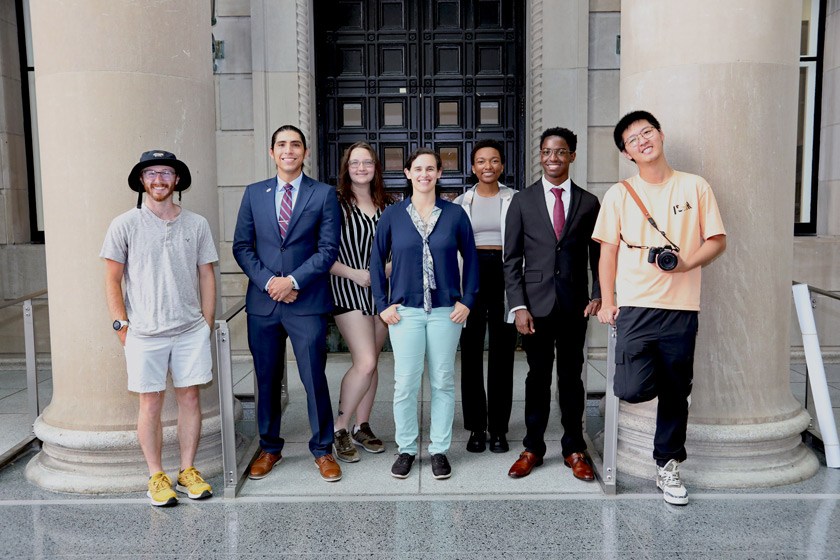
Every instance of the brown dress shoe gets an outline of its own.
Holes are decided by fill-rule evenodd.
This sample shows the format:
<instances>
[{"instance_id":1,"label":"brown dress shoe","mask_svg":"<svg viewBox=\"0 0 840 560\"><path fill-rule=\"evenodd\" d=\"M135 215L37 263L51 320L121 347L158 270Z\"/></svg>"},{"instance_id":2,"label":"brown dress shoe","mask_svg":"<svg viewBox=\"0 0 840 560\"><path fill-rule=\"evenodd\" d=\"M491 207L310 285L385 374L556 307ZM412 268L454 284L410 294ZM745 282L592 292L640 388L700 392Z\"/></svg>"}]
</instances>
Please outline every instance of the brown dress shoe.
<instances>
[{"instance_id":1,"label":"brown dress shoe","mask_svg":"<svg viewBox=\"0 0 840 560\"><path fill-rule=\"evenodd\" d=\"M595 479L593 470L584 453L577 452L569 455L564 461L567 467L571 468L575 478L587 481L591 481Z\"/></svg>"},{"instance_id":2,"label":"brown dress shoe","mask_svg":"<svg viewBox=\"0 0 840 560\"><path fill-rule=\"evenodd\" d=\"M282 456L280 453L276 454L261 450L256 460L251 465L249 473L249 478L253 480L258 480L266 477L271 471L274 465L282 460Z\"/></svg>"},{"instance_id":3,"label":"brown dress shoe","mask_svg":"<svg viewBox=\"0 0 840 560\"><path fill-rule=\"evenodd\" d=\"M508 475L513 478L519 478L527 476L532 470L534 468L543 464L543 458L529 451L523 451L517 460L509 470Z\"/></svg>"},{"instance_id":4,"label":"brown dress shoe","mask_svg":"<svg viewBox=\"0 0 840 560\"><path fill-rule=\"evenodd\" d=\"M319 469L322 479L329 482L334 482L339 481L342 477L341 469L331 453L315 459L315 462Z\"/></svg>"}]
</instances>

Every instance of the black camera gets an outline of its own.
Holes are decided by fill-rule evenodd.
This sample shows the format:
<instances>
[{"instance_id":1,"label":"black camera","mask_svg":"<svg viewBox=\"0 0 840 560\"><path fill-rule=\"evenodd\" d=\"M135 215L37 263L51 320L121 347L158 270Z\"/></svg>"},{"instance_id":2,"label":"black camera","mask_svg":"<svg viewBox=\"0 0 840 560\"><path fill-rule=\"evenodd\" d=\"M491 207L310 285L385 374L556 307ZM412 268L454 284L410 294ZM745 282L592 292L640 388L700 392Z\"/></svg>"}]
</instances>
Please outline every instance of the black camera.
<instances>
[{"instance_id":1,"label":"black camera","mask_svg":"<svg viewBox=\"0 0 840 560\"><path fill-rule=\"evenodd\" d=\"M678 263L678 257L676 253L670 245L667 245L663 247L651 247L648 256L648 263L655 263L662 271L670 271L675 269Z\"/></svg>"}]
</instances>

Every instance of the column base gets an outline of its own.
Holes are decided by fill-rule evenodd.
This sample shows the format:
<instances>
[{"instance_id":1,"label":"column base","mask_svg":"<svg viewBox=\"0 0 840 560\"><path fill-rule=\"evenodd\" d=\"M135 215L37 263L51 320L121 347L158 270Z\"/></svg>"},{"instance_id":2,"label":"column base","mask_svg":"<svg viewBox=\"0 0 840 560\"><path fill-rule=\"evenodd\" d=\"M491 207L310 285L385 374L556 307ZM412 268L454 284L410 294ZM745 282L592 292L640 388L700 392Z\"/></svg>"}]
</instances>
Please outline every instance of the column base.
<instances>
[{"instance_id":1,"label":"column base","mask_svg":"<svg viewBox=\"0 0 840 560\"><path fill-rule=\"evenodd\" d=\"M34 433L43 443L42 449L28 464L25 470L26 478L35 485L50 491L87 494L123 493L145 491L149 476L147 466L140 449L136 431L108 431L98 432L71 430L55 427L46 423L40 416L34 424ZM196 455L195 465L206 479L222 473L221 448L221 417L217 414L203 419L200 442ZM178 475L180 453L177 438L177 425L171 425L163 428L163 466L171 478Z\"/></svg>"},{"instance_id":2,"label":"column base","mask_svg":"<svg viewBox=\"0 0 840 560\"><path fill-rule=\"evenodd\" d=\"M686 485L705 488L756 488L792 484L812 477L820 466L817 457L802 443L801 434L810 425L810 415L800 407L786 419L772 422L732 424L702 424L689 421L686 446L689 459L679 468ZM617 457L618 474L628 474L654 480L655 464L652 455L657 399L646 403L632 405L621 401L619 419Z\"/></svg>"}]
</instances>

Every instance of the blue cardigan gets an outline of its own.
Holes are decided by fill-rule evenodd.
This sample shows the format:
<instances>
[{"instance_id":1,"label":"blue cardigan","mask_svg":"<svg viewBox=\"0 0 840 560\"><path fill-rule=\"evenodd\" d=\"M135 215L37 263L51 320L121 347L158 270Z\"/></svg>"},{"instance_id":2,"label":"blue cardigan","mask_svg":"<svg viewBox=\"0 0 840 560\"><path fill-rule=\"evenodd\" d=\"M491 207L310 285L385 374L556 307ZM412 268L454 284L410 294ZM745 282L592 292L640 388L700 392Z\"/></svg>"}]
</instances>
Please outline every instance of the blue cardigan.
<instances>
[{"instance_id":1,"label":"blue cardigan","mask_svg":"<svg viewBox=\"0 0 840 560\"><path fill-rule=\"evenodd\" d=\"M415 227L407 210L410 198L385 208L377 225L371 256L370 268L371 286L377 311L381 313L390 305L397 303L407 307L423 308L422 247L422 239ZM432 307L450 307L459 301L469 308L473 306L479 285L477 256L472 228L468 217L460 206L438 198L435 204L442 212L429 238L429 246L433 258L436 289L432 290ZM385 275L385 264L391 255L390 299L388 295L388 282ZM463 261L463 282L459 271L458 256L460 251Z\"/></svg>"}]
</instances>

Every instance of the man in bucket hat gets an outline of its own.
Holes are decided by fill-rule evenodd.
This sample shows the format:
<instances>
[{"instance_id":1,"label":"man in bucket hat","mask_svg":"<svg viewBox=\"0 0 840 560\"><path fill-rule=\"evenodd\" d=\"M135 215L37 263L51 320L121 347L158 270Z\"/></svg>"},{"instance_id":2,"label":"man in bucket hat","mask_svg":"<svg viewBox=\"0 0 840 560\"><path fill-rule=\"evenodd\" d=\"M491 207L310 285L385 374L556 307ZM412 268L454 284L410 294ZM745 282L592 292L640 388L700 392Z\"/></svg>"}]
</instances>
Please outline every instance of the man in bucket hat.
<instances>
[{"instance_id":1,"label":"man in bucket hat","mask_svg":"<svg viewBox=\"0 0 840 560\"><path fill-rule=\"evenodd\" d=\"M193 465L201 430L199 386L211 381L211 356L209 336L215 313L215 281L213 264L218 258L207 219L175 204L172 195L189 187L192 179L188 167L173 154L162 150L152 150L143 153L128 177L129 188L139 193L137 207L116 217L110 224L100 255L106 262L105 290L114 330L125 351L129 390L139 393L138 439L150 472L147 494L153 506L173 506L178 500L170 479L164 472L161 459L163 440L161 418L167 374L170 370L178 407L178 432L181 460L176 489L192 499L209 498L213 491Z\"/></svg>"}]
</instances>

